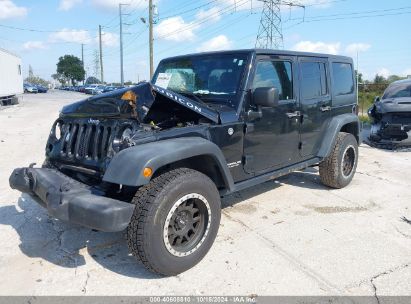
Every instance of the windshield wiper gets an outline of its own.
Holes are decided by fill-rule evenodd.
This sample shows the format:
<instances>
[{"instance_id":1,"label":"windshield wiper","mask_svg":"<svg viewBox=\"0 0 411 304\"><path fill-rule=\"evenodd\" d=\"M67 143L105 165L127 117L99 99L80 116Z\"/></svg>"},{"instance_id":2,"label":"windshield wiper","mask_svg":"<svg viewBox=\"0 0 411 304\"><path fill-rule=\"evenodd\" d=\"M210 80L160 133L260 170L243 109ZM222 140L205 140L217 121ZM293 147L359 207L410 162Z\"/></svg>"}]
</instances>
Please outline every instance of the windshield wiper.
<instances>
[{"instance_id":1,"label":"windshield wiper","mask_svg":"<svg viewBox=\"0 0 411 304\"><path fill-rule=\"evenodd\" d=\"M206 101L204 101L195 94L191 92L177 92L179 93L186 96L191 97L192 97L197 101L207 106L208 105L204 102Z\"/></svg>"}]
</instances>

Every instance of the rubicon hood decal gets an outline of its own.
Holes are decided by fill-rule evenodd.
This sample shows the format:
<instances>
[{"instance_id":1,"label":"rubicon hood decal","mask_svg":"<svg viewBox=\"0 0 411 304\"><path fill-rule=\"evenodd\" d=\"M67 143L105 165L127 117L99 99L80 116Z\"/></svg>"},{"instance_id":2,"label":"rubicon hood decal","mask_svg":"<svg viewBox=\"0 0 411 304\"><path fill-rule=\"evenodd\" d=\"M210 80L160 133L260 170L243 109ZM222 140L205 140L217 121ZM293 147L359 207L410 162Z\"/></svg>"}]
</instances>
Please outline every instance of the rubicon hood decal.
<instances>
[{"instance_id":1,"label":"rubicon hood decal","mask_svg":"<svg viewBox=\"0 0 411 304\"><path fill-rule=\"evenodd\" d=\"M218 112L194 100L181 95L172 91L165 89L155 85L152 85L153 90L158 93L167 98L177 103L182 105L187 108L196 112L201 115L202 115L216 123L219 121L219 116Z\"/></svg>"},{"instance_id":2,"label":"rubicon hood decal","mask_svg":"<svg viewBox=\"0 0 411 304\"><path fill-rule=\"evenodd\" d=\"M170 102L176 103L205 117L216 123L219 123L219 113L203 104L190 98L186 97L174 92L149 83L142 83L130 88L122 89L108 93L91 97L64 107L61 112L61 115L66 116L89 117L113 117L134 118L141 122L143 122L150 109L159 97L156 95L160 95ZM127 91L131 91L136 95L136 99L135 103L122 99L122 97Z\"/></svg>"}]
</instances>

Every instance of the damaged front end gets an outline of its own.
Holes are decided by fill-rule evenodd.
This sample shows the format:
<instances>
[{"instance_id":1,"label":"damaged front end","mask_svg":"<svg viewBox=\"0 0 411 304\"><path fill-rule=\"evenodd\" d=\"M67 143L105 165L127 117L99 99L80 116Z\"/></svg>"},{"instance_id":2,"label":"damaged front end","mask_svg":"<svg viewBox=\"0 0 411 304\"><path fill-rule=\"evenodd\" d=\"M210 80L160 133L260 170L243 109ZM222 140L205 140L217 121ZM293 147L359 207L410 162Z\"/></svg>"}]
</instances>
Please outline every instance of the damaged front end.
<instances>
[{"instance_id":1,"label":"damaged front end","mask_svg":"<svg viewBox=\"0 0 411 304\"><path fill-rule=\"evenodd\" d=\"M46 147L46 166L57 169L74 178L88 184L98 183L115 154L124 149L140 143L159 140L159 136L164 131L174 129L185 129L188 133L192 133L192 128L197 129L201 126L219 122L218 112L199 102L173 92L148 83L142 83L136 86L97 96L69 105L63 108L59 117L53 125Z\"/></svg>"},{"instance_id":2,"label":"damaged front end","mask_svg":"<svg viewBox=\"0 0 411 304\"><path fill-rule=\"evenodd\" d=\"M368 115L372 120L370 140L375 143L391 143L405 145L411 145L411 98L396 98L392 99L384 99L375 103L368 111Z\"/></svg>"},{"instance_id":3,"label":"damaged front end","mask_svg":"<svg viewBox=\"0 0 411 304\"><path fill-rule=\"evenodd\" d=\"M9 181L11 187L29 195L49 212L54 217L103 231L121 231L127 226L133 213L134 205L128 203L135 190L133 187L103 181L103 176L110 163L117 153L132 146L174 137L193 136L205 136L208 125L219 122L219 113L206 106L189 98L147 83L142 83L137 86L90 98L64 107L51 130L46 147L46 160L42 168L27 167L14 169Z\"/></svg>"}]
</instances>

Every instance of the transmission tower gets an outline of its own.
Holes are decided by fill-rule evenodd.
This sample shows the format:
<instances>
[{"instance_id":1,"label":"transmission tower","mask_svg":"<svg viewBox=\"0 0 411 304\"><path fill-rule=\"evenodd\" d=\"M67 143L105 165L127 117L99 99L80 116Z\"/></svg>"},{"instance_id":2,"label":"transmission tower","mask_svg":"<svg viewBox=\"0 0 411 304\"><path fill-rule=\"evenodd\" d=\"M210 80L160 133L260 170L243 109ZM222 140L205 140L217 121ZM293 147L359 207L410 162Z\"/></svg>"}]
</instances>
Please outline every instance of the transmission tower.
<instances>
[{"instance_id":1,"label":"transmission tower","mask_svg":"<svg viewBox=\"0 0 411 304\"><path fill-rule=\"evenodd\" d=\"M271 49L283 49L282 21L281 20L281 5L285 5L290 7L295 6L305 8L304 5L297 3L291 2L287 2L280 0L258 0L263 2L263 8L258 32L255 46L256 48Z\"/></svg>"}]
</instances>

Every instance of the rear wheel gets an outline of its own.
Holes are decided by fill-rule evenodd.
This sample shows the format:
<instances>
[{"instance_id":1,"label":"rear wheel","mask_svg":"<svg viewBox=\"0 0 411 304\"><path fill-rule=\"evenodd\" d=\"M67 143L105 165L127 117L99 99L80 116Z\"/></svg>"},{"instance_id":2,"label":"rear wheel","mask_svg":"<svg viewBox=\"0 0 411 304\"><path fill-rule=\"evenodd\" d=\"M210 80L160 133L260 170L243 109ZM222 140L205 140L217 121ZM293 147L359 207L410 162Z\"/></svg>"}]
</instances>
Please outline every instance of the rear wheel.
<instances>
[{"instance_id":1,"label":"rear wheel","mask_svg":"<svg viewBox=\"0 0 411 304\"><path fill-rule=\"evenodd\" d=\"M146 268L153 272L168 275L176 275L196 265L206 254L213 244L219 227L221 211L219 194L215 185L208 177L201 173L190 169L183 168L167 172L155 178L147 185L139 189L133 200L136 205L135 211L127 231L127 240L129 248L133 255L142 261Z\"/></svg>"},{"instance_id":2,"label":"rear wheel","mask_svg":"<svg viewBox=\"0 0 411 304\"><path fill-rule=\"evenodd\" d=\"M348 185L351 181L355 173L358 161L358 143L354 136L350 133L340 132L338 136L332 151L329 156L320 163L319 168L320 177L323 184L333 188L342 188Z\"/></svg>"}]
</instances>

